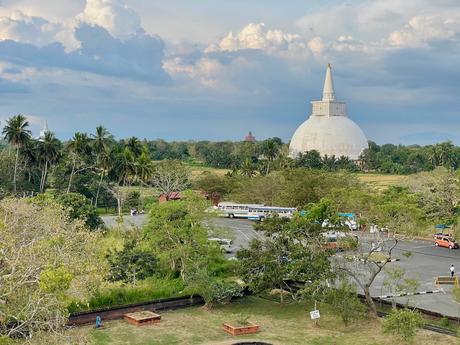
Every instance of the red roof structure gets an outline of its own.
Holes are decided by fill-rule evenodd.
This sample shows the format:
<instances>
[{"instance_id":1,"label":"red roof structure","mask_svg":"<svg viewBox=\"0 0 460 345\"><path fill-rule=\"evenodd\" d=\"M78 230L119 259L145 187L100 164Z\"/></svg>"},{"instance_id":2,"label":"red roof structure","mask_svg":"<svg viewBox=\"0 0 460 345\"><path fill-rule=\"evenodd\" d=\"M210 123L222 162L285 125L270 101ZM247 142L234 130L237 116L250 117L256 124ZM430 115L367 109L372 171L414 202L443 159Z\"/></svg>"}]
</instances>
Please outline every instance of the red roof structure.
<instances>
[{"instance_id":1,"label":"red roof structure","mask_svg":"<svg viewBox=\"0 0 460 345\"><path fill-rule=\"evenodd\" d=\"M256 140L257 139L253 136L251 130L245 138L244 141L249 142L255 142Z\"/></svg>"}]
</instances>

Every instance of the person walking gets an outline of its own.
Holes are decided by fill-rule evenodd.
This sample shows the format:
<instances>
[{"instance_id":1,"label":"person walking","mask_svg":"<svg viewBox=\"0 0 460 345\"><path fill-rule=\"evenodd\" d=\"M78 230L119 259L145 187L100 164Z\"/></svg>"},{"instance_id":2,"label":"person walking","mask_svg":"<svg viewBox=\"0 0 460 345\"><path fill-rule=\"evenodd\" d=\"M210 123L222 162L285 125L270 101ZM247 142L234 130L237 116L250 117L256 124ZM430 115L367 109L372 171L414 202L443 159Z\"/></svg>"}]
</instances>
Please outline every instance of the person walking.
<instances>
[{"instance_id":1,"label":"person walking","mask_svg":"<svg viewBox=\"0 0 460 345\"><path fill-rule=\"evenodd\" d=\"M455 272L455 268L453 264L452 263L450 268L451 276L452 277L454 277Z\"/></svg>"}]
</instances>

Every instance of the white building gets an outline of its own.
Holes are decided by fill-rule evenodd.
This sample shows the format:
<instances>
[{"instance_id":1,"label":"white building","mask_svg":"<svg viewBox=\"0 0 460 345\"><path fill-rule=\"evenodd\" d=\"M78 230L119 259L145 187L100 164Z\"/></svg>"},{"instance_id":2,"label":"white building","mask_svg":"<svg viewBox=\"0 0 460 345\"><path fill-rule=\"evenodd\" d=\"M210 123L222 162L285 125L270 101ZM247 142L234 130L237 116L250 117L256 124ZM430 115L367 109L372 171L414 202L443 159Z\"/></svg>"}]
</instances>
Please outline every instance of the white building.
<instances>
[{"instance_id":1,"label":"white building","mask_svg":"<svg viewBox=\"0 0 460 345\"><path fill-rule=\"evenodd\" d=\"M40 141L43 141L45 137L45 135L48 131L49 133L48 123L47 125L47 120L44 121L44 126L42 130L41 130L39 135L37 139Z\"/></svg>"},{"instance_id":2,"label":"white building","mask_svg":"<svg viewBox=\"0 0 460 345\"><path fill-rule=\"evenodd\" d=\"M301 153L312 150L317 150L322 156L326 155L339 157L344 156L348 157L353 160L357 160L364 149L368 148L368 142L366 137L363 132L357 124L347 117L346 104L345 102L336 101L335 96L331 66L329 63L327 67L322 100L312 102L312 112L310 117L298 127L291 140L289 149L291 157L295 158Z\"/></svg>"}]
</instances>

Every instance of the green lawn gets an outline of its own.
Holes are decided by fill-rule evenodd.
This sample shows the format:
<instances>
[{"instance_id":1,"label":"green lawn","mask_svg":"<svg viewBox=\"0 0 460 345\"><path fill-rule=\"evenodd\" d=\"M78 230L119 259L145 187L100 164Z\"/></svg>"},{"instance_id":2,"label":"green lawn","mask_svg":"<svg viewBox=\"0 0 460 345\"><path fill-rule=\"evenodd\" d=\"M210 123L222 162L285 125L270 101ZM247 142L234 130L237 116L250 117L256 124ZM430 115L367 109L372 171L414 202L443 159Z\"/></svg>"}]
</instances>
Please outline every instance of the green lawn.
<instances>
[{"instance_id":1,"label":"green lawn","mask_svg":"<svg viewBox=\"0 0 460 345\"><path fill-rule=\"evenodd\" d=\"M213 310L206 310L202 308L190 308L162 313L162 320L160 324L140 327L132 326L122 321L107 322L104 329L96 330L91 327L78 328L71 331L74 335L87 336L91 344L98 345L123 345L127 344L138 345L173 345L178 344L229 345L238 341L251 339L268 342L274 345L304 344L317 345L343 345L400 344L399 340L381 333L381 320L365 319L346 328L329 307L321 305L320 310L322 315L318 327L311 321L308 313L313 307L304 303L293 303L282 306L277 303L254 297L248 297L232 304ZM223 332L221 323L238 320L242 315L249 315L249 320L258 323L261 327L261 332L252 336L242 336L235 338ZM417 345L425 345L437 344L450 345L457 344L457 339L451 337L420 330L415 341Z\"/></svg>"}]
</instances>

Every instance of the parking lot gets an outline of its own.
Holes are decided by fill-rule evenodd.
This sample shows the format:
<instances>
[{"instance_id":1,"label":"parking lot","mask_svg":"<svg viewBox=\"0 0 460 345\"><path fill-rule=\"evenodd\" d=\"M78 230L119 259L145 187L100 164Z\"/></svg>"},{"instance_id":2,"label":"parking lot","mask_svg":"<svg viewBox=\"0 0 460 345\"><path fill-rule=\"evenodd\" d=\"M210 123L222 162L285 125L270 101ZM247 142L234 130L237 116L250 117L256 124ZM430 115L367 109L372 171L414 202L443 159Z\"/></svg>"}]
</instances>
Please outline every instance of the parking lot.
<instances>
[{"instance_id":1,"label":"parking lot","mask_svg":"<svg viewBox=\"0 0 460 345\"><path fill-rule=\"evenodd\" d=\"M435 276L446 276L450 274L449 269L452 263L460 274L460 250L451 250L434 246L433 242L420 240L401 241L394 251L394 257L401 261L387 264L387 267L399 266L405 269L407 277L417 279L419 283L418 291L429 291L437 289L435 285ZM397 298L398 302L438 312L455 317L460 316L460 306L453 298L451 286L443 286L445 293L440 293ZM237 250L248 245L253 238L261 238L262 235L253 229L254 222L243 219L219 218L210 219L210 224L218 228L224 228L233 241L232 252L227 256L234 256ZM388 291L384 285L385 274L381 273L377 278L371 291L373 296L387 295ZM147 217L143 215L133 217L127 216L123 219L127 226L140 226L146 222ZM116 226L116 217L102 217L108 226ZM411 252L410 258L402 254L406 252Z\"/></svg>"}]
</instances>

